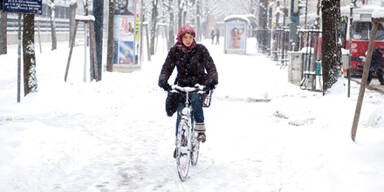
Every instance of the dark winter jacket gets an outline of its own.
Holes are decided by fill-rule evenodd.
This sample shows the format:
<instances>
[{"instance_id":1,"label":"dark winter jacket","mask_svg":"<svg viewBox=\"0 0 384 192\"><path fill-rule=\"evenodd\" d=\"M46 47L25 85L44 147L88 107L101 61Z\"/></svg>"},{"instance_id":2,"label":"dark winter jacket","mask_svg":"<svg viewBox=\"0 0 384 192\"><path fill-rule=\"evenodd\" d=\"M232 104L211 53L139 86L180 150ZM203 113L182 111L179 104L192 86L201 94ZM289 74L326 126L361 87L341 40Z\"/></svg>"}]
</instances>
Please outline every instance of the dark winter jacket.
<instances>
[{"instance_id":1,"label":"dark winter jacket","mask_svg":"<svg viewBox=\"0 0 384 192\"><path fill-rule=\"evenodd\" d=\"M204 46L200 44L196 44L192 46L192 50L186 49L181 45L183 44L178 43L170 49L169 53L163 66L159 78L159 86L164 88L164 84L168 84L168 80L176 66L178 72L176 78L175 83L180 86L189 86L191 87L198 83L198 84L205 85L211 84L216 85L218 82L218 74L214 63L208 51ZM172 116L176 111L179 103L184 101L184 96L174 93L169 92L166 101L166 111L168 116Z\"/></svg>"},{"instance_id":2,"label":"dark winter jacket","mask_svg":"<svg viewBox=\"0 0 384 192\"><path fill-rule=\"evenodd\" d=\"M380 48L376 48L373 52L372 55L372 59L370 68L372 72L373 71L377 69L382 68L383 63L384 61L384 57L383 59L382 54L379 49Z\"/></svg>"},{"instance_id":3,"label":"dark winter jacket","mask_svg":"<svg viewBox=\"0 0 384 192\"><path fill-rule=\"evenodd\" d=\"M165 81L167 82L173 71L176 66L177 69L176 84L183 86L193 86L196 84L208 85L209 81L216 85L218 82L218 74L214 63L207 49L204 45L200 44L196 44L196 45L191 52L187 53L184 52L175 46L172 47L169 52L165 62L162 67L161 72L159 78L159 83Z\"/></svg>"}]
</instances>

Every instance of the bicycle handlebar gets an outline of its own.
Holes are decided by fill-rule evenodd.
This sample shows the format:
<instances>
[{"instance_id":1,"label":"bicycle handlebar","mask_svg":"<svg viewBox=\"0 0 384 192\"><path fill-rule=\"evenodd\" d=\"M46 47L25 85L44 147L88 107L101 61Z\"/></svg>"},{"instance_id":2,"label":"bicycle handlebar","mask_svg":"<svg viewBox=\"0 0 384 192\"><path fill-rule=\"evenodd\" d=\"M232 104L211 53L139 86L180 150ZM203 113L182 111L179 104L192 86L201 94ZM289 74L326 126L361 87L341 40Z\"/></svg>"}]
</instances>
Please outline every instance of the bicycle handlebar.
<instances>
[{"instance_id":1,"label":"bicycle handlebar","mask_svg":"<svg viewBox=\"0 0 384 192\"><path fill-rule=\"evenodd\" d=\"M196 85L193 87L183 87L176 85L172 85L172 90L169 91L175 93L179 92L183 92L188 93L196 92L202 94L206 92L206 86L198 84L194 84Z\"/></svg>"}]
</instances>

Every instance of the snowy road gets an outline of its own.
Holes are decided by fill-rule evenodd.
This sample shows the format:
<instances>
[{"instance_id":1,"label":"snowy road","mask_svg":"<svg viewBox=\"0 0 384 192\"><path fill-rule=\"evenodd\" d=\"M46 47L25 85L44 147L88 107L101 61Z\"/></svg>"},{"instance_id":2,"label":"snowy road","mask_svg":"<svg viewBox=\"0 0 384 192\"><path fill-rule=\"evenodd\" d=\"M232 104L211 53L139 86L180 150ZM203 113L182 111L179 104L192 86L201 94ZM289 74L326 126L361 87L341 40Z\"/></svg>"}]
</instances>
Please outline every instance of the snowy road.
<instances>
[{"instance_id":1,"label":"snowy road","mask_svg":"<svg viewBox=\"0 0 384 192\"><path fill-rule=\"evenodd\" d=\"M383 190L384 167L382 163L383 157L372 158L374 154L383 154L382 146L384 132L380 129L384 123L377 116L374 121L372 116L383 104L380 94L368 90L365 110L361 118L361 125L367 129L359 133L360 145L351 144L349 133L359 86L353 83L351 100L337 93L324 97L320 93L304 91L287 82L287 69L282 69L266 57L253 53L246 55L224 55L220 47L208 46L216 63L219 74L219 85L215 92L211 107L205 110L207 133L207 142L201 145L199 164L190 170L190 178L185 182L180 182L177 175L175 162L173 158L175 117L167 118L164 107L166 93L157 87L157 80L165 55L161 54L154 56L152 61L144 64L142 70L132 73L103 73L103 81L96 83L83 83L81 76L70 70L69 83L63 83L66 54L60 51L39 55L40 66L38 66L39 92L22 99L22 104L16 104L14 94L15 82L10 74L15 74L15 68L7 66L0 78L2 88L0 114L0 190L8 192L141 192L162 191L177 192L181 191L228 192L276 192L285 191L298 192L359 191L378 192ZM77 67L81 72L81 53L74 57L73 71ZM0 58L11 61L15 56L11 54ZM324 107L331 104L334 109L326 111Z\"/></svg>"}]
</instances>

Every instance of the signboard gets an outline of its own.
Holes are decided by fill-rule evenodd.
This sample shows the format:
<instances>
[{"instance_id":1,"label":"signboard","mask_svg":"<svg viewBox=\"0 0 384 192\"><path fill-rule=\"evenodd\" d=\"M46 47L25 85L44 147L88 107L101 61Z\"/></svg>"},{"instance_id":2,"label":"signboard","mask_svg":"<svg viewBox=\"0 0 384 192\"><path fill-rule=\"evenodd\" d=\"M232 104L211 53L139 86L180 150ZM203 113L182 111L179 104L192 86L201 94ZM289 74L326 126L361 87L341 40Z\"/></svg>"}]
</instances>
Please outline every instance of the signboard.
<instances>
[{"instance_id":1,"label":"signboard","mask_svg":"<svg viewBox=\"0 0 384 192\"><path fill-rule=\"evenodd\" d=\"M2 8L4 12L22 13L27 14L41 14L42 12L42 0L2 0Z\"/></svg>"}]
</instances>

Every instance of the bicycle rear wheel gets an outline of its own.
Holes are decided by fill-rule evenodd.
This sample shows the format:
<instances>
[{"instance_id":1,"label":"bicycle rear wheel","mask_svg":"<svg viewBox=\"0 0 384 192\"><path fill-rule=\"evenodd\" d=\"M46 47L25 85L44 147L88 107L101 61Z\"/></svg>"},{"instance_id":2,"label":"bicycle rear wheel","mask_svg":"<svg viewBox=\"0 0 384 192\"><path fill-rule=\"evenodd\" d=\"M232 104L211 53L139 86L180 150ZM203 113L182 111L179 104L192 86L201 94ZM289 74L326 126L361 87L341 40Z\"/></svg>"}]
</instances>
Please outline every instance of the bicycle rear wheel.
<instances>
[{"instance_id":1,"label":"bicycle rear wheel","mask_svg":"<svg viewBox=\"0 0 384 192\"><path fill-rule=\"evenodd\" d=\"M181 120L179 124L178 130L177 141L177 152L176 157L177 169L179 177L181 181L185 181L187 178L191 161L190 157L191 153L190 151L191 141L191 136L189 126L187 121L183 120Z\"/></svg>"}]
</instances>

